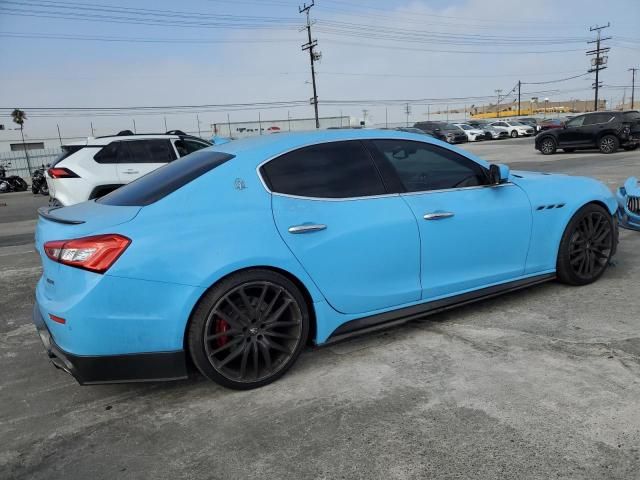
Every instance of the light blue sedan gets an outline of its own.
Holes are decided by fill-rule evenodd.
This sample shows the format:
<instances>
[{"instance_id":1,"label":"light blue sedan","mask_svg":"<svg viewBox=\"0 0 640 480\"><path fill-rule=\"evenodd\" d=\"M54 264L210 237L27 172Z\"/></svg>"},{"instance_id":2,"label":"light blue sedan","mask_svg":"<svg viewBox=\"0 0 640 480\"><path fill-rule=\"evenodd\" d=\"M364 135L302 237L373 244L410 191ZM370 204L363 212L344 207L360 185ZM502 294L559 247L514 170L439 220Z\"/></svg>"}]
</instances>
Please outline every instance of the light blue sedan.
<instances>
[{"instance_id":1,"label":"light blue sedan","mask_svg":"<svg viewBox=\"0 0 640 480\"><path fill-rule=\"evenodd\" d=\"M72 374L81 384L186 378L188 356L206 377L228 387L242 389L257 387L274 381L289 369L306 343L324 344L556 278L573 286L591 283L602 275L617 246L616 200L603 184L588 178L510 171L506 165L491 165L467 152L424 135L388 130L330 130L305 133L269 135L214 146L183 157L101 198L69 207L41 209L35 241L42 259L43 274L37 286L34 321L53 364Z\"/></svg>"}]
</instances>

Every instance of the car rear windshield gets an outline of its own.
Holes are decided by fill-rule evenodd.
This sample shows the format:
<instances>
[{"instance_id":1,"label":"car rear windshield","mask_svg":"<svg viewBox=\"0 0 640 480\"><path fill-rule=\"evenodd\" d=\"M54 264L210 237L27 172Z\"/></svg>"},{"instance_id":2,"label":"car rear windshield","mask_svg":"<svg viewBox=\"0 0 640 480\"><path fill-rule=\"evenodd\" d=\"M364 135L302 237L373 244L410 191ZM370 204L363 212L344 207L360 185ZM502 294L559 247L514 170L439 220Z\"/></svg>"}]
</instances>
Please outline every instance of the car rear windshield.
<instances>
[{"instance_id":1,"label":"car rear windshield","mask_svg":"<svg viewBox=\"0 0 640 480\"><path fill-rule=\"evenodd\" d=\"M149 205L161 199L197 178L235 157L229 154L207 150L200 150L167 164L120 188L97 200L98 203L116 206L144 206Z\"/></svg>"}]
</instances>

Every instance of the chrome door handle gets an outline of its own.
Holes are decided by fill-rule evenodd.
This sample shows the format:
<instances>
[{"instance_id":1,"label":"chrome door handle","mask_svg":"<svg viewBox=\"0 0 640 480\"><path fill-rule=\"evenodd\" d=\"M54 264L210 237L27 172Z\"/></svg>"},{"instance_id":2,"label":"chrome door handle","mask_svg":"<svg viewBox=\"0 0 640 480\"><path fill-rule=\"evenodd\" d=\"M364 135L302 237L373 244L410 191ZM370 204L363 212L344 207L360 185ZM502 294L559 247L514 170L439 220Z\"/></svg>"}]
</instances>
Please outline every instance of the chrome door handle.
<instances>
[{"instance_id":1,"label":"chrome door handle","mask_svg":"<svg viewBox=\"0 0 640 480\"><path fill-rule=\"evenodd\" d=\"M291 226L287 231L292 234L296 234L309 233L323 230L327 228L327 226L323 224L305 224L301 225Z\"/></svg>"},{"instance_id":2,"label":"chrome door handle","mask_svg":"<svg viewBox=\"0 0 640 480\"><path fill-rule=\"evenodd\" d=\"M425 214L423 218L426 220L436 220L453 217L455 213L449 212L435 212L431 213Z\"/></svg>"},{"instance_id":3,"label":"chrome door handle","mask_svg":"<svg viewBox=\"0 0 640 480\"><path fill-rule=\"evenodd\" d=\"M130 174L138 174L139 172L140 171L130 170L127 170L123 171L123 173Z\"/></svg>"}]
</instances>

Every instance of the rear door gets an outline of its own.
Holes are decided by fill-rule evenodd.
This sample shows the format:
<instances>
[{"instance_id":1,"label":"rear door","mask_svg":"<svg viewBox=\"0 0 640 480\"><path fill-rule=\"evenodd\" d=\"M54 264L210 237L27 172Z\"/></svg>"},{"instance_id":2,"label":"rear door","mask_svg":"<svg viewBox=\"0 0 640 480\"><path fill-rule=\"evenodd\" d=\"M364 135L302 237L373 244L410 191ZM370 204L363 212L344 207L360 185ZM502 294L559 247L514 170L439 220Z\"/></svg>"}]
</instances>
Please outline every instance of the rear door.
<instances>
[{"instance_id":1,"label":"rear door","mask_svg":"<svg viewBox=\"0 0 640 480\"><path fill-rule=\"evenodd\" d=\"M169 139L139 139L137 140L124 140L120 142L118 153L118 162L117 167L119 180L124 184L128 183L176 159L177 157L174 148Z\"/></svg>"},{"instance_id":2,"label":"rear door","mask_svg":"<svg viewBox=\"0 0 640 480\"><path fill-rule=\"evenodd\" d=\"M411 210L398 194L387 194L380 175L369 154L360 141L345 141L321 144L303 148L285 154L263 165L260 172L272 193L272 208L277 229L289 248L309 274L332 307L343 313L360 313L397 306L420 300L420 249L418 228Z\"/></svg>"}]
</instances>

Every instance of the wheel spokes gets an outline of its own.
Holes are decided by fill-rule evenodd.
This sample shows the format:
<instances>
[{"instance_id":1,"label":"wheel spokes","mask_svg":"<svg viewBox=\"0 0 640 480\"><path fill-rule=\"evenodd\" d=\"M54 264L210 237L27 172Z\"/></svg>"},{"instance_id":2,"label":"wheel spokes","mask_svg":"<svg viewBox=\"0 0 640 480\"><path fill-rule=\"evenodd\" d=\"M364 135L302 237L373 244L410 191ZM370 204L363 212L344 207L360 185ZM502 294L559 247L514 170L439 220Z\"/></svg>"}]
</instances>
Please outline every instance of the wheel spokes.
<instances>
[{"instance_id":1,"label":"wheel spokes","mask_svg":"<svg viewBox=\"0 0 640 480\"><path fill-rule=\"evenodd\" d=\"M213 307L208 317L203 338L206 352L212 366L217 372L234 381L247 382L258 381L275 373L289 360L302 340L302 322L301 311L296 301L288 291L279 285L268 282L248 282L226 293ZM220 322L227 322L221 331Z\"/></svg>"}]
</instances>

